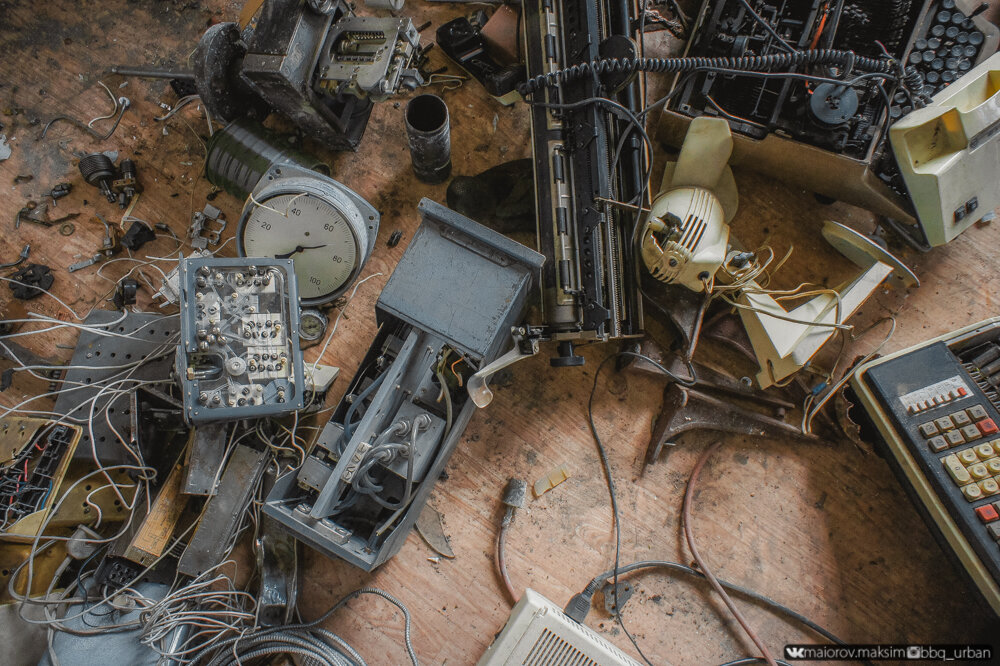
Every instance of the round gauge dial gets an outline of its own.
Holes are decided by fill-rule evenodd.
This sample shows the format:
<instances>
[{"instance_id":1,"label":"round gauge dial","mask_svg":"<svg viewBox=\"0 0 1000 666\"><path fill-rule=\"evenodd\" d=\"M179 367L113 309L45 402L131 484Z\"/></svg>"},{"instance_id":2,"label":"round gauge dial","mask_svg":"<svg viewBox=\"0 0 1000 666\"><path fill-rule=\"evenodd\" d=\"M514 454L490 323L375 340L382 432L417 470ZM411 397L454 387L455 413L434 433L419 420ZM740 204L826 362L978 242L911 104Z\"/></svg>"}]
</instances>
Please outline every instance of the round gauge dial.
<instances>
[{"instance_id":1,"label":"round gauge dial","mask_svg":"<svg viewBox=\"0 0 1000 666\"><path fill-rule=\"evenodd\" d=\"M329 302L337 297L353 282L364 259L365 247L362 237L365 224L356 208L344 206L340 201L308 192L271 190L269 197L266 190L247 204L238 233L238 246L241 256L287 258L293 259L300 301L308 305Z\"/></svg>"},{"instance_id":2,"label":"round gauge dial","mask_svg":"<svg viewBox=\"0 0 1000 666\"><path fill-rule=\"evenodd\" d=\"M328 320L319 310L301 310L300 317L299 336L303 341L310 342L315 342L321 339L328 324Z\"/></svg>"}]
</instances>

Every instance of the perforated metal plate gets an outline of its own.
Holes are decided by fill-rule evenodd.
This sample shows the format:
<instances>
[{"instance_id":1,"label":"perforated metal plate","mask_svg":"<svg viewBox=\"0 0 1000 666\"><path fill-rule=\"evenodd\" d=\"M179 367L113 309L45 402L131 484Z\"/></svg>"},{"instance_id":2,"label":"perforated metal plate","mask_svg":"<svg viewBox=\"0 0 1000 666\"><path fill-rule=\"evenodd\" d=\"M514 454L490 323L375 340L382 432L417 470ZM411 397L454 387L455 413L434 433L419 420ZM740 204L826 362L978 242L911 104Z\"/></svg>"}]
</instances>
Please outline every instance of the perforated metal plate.
<instances>
[{"instance_id":1,"label":"perforated metal plate","mask_svg":"<svg viewBox=\"0 0 1000 666\"><path fill-rule=\"evenodd\" d=\"M95 452L102 463L111 464L135 462L134 458L111 430L112 426L128 443L131 435L129 390L136 387L139 382L156 382L162 389L173 383L171 376L179 333L179 320L177 316L146 313L130 313L120 321L122 312L97 310L91 313L83 323L88 326L99 327L109 335L83 330L70 364L75 368L67 371L53 411L67 418L67 422L82 424L85 428L73 459L92 459ZM92 426L87 426L92 406L93 410ZM110 379L111 388L103 391ZM92 386L77 386L74 382Z\"/></svg>"}]
</instances>

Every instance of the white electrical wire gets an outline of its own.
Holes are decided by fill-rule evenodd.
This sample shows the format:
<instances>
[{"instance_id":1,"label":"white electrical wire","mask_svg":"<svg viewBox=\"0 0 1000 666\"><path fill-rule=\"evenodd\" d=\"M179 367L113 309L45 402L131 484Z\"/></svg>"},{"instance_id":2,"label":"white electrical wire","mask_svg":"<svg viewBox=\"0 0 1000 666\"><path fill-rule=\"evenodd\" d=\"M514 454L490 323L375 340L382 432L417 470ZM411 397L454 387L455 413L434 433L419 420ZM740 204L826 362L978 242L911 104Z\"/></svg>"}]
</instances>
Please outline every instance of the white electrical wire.
<instances>
[{"instance_id":1,"label":"white electrical wire","mask_svg":"<svg viewBox=\"0 0 1000 666\"><path fill-rule=\"evenodd\" d=\"M319 363L326 351L338 327L340 321L347 307L353 299L360 286L371 279L384 275L380 271L361 279L356 282L350 295L341 308L327 337L325 342L311 367L311 373L315 371Z\"/></svg>"}]
</instances>

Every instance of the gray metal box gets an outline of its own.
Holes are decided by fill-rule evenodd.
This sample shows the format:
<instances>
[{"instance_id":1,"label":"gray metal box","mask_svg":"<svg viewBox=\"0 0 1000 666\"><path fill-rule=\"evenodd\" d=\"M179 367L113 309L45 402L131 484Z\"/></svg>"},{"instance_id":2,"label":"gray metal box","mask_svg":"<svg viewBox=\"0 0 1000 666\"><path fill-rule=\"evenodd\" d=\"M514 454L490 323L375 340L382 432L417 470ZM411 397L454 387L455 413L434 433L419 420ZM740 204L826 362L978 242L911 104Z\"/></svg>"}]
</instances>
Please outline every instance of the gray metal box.
<instances>
[{"instance_id":1,"label":"gray metal box","mask_svg":"<svg viewBox=\"0 0 1000 666\"><path fill-rule=\"evenodd\" d=\"M444 383L453 407L451 429L446 429L446 408L436 399L444 394L436 370L448 354L460 354L470 374L495 360L511 343L511 328L519 324L544 259L540 254L425 198L418 207L423 220L375 305L380 328L348 390L303 467L278 479L263 509L299 539L331 557L339 557L369 572L399 551L476 408L463 387ZM428 428L415 436L405 454L377 459L369 457L393 438L381 439L399 423L415 424L422 416ZM367 464L381 493L364 492L372 487L358 488L358 479ZM333 466L323 487L316 489L317 472ZM404 480L412 480L412 493L399 500ZM382 493L389 508L371 497ZM363 408L361 420L353 421L354 412Z\"/></svg>"}]
</instances>

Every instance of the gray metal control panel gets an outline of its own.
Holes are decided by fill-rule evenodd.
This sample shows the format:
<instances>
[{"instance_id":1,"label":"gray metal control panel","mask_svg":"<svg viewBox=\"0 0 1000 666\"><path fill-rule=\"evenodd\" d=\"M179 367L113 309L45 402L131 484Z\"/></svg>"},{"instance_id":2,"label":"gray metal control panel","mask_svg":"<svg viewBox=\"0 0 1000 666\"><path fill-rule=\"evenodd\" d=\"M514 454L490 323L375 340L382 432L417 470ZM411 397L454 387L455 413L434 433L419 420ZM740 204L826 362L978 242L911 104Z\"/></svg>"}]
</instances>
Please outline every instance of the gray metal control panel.
<instances>
[{"instance_id":1,"label":"gray metal control panel","mask_svg":"<svg viewBox=\"0 0 1000 666\"><path fill-rule=\"evenodd\" d=\"M304 374L298 342L299 310L295 276L291 259L255 258L199 258L181 259L179 270L181 338L175 364L183 389L185 419L191 423L271 416L303 408Z\"/></svg>"}]
</instances>

